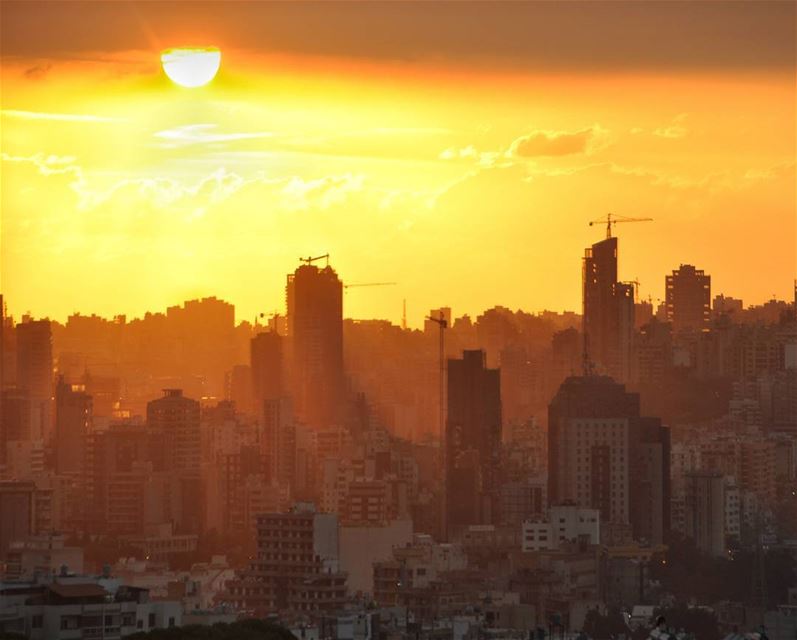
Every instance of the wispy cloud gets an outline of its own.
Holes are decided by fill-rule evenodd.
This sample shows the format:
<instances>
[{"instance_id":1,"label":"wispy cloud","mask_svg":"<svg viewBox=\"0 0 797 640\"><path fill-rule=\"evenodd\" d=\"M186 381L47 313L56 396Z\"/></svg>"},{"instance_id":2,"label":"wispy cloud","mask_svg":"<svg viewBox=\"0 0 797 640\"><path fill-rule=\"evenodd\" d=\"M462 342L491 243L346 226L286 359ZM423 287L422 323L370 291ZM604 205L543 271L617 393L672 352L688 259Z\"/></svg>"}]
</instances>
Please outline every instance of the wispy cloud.
<instances>
[{"instance_id":1,"label":"wispy cloud","mask_svg":"<svg viewBox=\"0 0 797 640\"><path fill-rule=\"evenodd\" d=\"M153 133L155 137L165 141L160 146L171 148L182 146L228 142L233 141L274 137L273 132L237 132L225 133L218 131L218 125L210 123L199 123L195 124L185 125L163 130Z\"/></svg>"},{"instance_id":2,"label":"wispy cloud","mask_svg":"<svg viewBox=\"0 0 797 640\"><path fill-rule=\"evenodd\" d=\"M659 137L672 139L683 138L688 134L688 129L682 125L688 114L683 113L674 117L668 126L658 128L653 131L653 135Z\"/></svg>"},{"instance_id":3,"label":"wispy cloud","mask_svg":"<svg viewBox=\"0 0 797 640\"><path fill-rule=\"evenodd\" d=\"M61 121L68 122L95 122L106 123L123 121L123 119L114 117L102 116L90 114L78 114L56 113L41 112L9 109L5 109L0 112L2 116L16 119L29 120Z\"/></svg>"}]
</instances>

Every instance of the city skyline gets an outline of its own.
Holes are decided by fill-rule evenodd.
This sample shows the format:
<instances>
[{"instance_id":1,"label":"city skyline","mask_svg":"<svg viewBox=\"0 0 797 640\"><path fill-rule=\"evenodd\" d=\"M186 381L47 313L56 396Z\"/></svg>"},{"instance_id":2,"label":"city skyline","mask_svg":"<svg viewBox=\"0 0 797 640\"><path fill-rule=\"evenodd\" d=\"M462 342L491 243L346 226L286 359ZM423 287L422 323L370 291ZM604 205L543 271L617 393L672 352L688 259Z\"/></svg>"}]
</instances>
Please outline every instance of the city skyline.
<instances>
[{"instance_id":1,"label":"city skyline","mask_svg":"<svg viewBox=\"0 0 797 640\"><path fill-rule=\"evenodd\" d=\"M3 0L0 11L0 639L35 640L183 638L285 640L793 640L797 637L797 50L797 4L791 0L441 0L416 2L328 0Z\"/></svg>"},{"instance_id":2,"label":"city skyline","mask_svg":"<svg viewBox=\"0 0 797 640\"><path fill-rule=\"evenodd\" d=\"M32 4L3 3L2 196L2 286L12 313L61 318L73 312L136 315L187 299L215 295L234 302L244 318L263 311L263 302L281 298L280 275L291 271L298 256L330 252L347 282L396 281L396 287L353 292L346 295L347 316L399 320L404 298L412 310L447 305L470 314L498 303L531 311L578 309L579 268L560 266L560 260L601 238L589 221L607 213L654 218L650 224L621 227L620 278L640 280L642 297L664 298L663 274L686 262L713 274L715 289L753 304L790 296L795 269L794 106L793 4L783 2L678 6L651 2L629 11L595 5L505 4L480 17L479 3L437 6L420 29L414 13L377 3L357 9L368 36L344 40L352 17L345 5L308 12L279 5L237 3L211 31L206 20L212 2L178 17L172 4L52 4L34 19ZM217 78L204 88L186 89L173 85L161 71L160 51L187 43L217 45L223 60ZM531 40L513 24L547 24L554 42L535 25ZM65 23L80 29L80 37L64 38L59 32ZM479 51L470 45L473 32L481 35ZM613 40L633 27L638 37ZM270 37L255 39L252 24ZM733 46L742 33L747 46Z\"/></svg>"}]
</instances>

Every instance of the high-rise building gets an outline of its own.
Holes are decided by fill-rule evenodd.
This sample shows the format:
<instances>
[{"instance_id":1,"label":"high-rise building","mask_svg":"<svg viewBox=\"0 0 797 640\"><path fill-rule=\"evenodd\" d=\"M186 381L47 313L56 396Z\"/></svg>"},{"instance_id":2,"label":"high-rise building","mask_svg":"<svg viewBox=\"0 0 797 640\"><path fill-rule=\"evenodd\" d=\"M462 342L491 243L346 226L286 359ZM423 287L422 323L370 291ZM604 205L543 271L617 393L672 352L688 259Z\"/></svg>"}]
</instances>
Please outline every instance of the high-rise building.
<instances>
[{"instance_id":1,"label":"high-rise building","mask_svg":"<svg viewBox=\"0 0 797 640\"><path fill-rule=\"evenodd\" d=\"M256 414L261 415L264 409L264 401L279 398L284 394L283 385L283 348L284 338L275 331L267 331L255 335L250 342L250 364L253 405Z\"/></svg>"},{"instance_id":2,"label":"high-rise building","mask_svg":"<svg viewBox=\"0 0 797 640\"><path fill-rule=\"evenodd\" d=\"M31 438L49 440L52 434L53 367L51 326L49 320L26 321L16 326L17 352L17 386L27 390L29 401Z\"/></svg>"},{"instance_id":3,"label":"high-rise building","mask_svg":"<svg viewBox=\"0 0 797 640\"><path fill-rule=\"evenodd\" d=\"M5 386L4 368L5 356L5 307L3 295L0 293L0 470L6 465L6 453L7 449L6 444L8 438L6 434L5 420L3 408L3 398Z\"/></svg>"},{"instance_id":4,"label":"high-rise building","mask_svg":"<svg viewBox=\"0 0 797 640\"><path fill-rule=\"evenodd\" d=\"M634 284L617 282L617 257L618 253L617 238L608 238L586 249L583 261L583 328L586 354L591 364L601 373L605 373L621 381L629 379L630 358L634 326Z\"/></svg>"},{"instance_id":5,"label":"high-rise building","mask_svg":"<svg viewBox=\"0 0 797 640\"><path fill-rule=\"evenodd\" d=\"M38 488L34 482L0 482L0 557L4 558L10 544L16 541L24 540L31 535L48 532L52 527L52 490Z\"/></svg>"},{"instance_id":6,"label":"high-rise building","mask_svg":"<svg viewBox=\"0 0 797 640\"><path fill-rule=\"evenodd\" d=\"M497 522L498 488L498 473L502 426L500 370L486 368L486 353L481 350L465 350L462 359L448 359L447 376L446 465L446 521L448 531L474 524L490 524Z\"/></svg>"},{"instance_id":7,"label":"high-rise building","mask_svg":"<svg viewBox=\"0 0 797 640\"><path fill-rule=\"evenodd\" d=\"M181 389L163 389L163 397L147 403L147 423L149 431L158 435L153 440L157 449L155 456L157 470L183 470L198 471L200 466L201 447L200 434L200 405L197 401L184 397Z\"/></svg>"},{"instance_id":8,"label":"high-rise building","mask_svg":"<svg viewBox=\"0 0 797 640\"><path fill-rule=\"evenodd\" d=\"M273 484L278 484L284 487L291 487L295 485L296 462L296 428L290 398L280 397L265 400L263 410L263 437L261 441L261 450L266 460L267 476Z\"/></svg>"},{"instance_id":9,"label":"high-rise building","mask_svg":"<svg viewBox=\"0 0 797 640\"><path fill-rule=\"evenodd\" d=\"M56 470L58 474L82 474L85 470L85 454L88 437L92 422L92 397L86 393L84 385L74 385L66 383L61 375L56 388L55 452Z\"/></svg>"},{"instance_id":10,"label":"high-rise building","mask_svg":"<svg viewBox=\"0 0 797 640\"><path fill-rule=\"evenodd\" d=\"M687 329L701 330L707 327L711 317L711 278L701 270L697 270L694 266L682 264L679 269L674 270L671 275L666 275L666 306L667 320L671 322L675 332Z\"/></svg>"},{"instance_id":11,"label":"high-rise building","mask_svg":"<svg viewBox=\"0 0 797 640\"><path fill-rule=\"evenodd\" d=\"M550 505L569 503L600 510L602 522L620 526L630 526L635 537L659 544L669 529L670 488L669 483L669 430L661 426L659 419L640 417L639 395L626 392L625 387L606 376L569 377L562 385L549 406L548 485Z\"/></svg>"},{"instance_id":12,"label":"high-rise building","mask_svg":"<svg viewBox=\"0 0 797 640\"><path fill-rule=\"evenodd\" d=\"M200 472L201 452L200 405L197 401L184 397L181 389L164 389L164 396L147 404L147 424L150 440L149 456L155 471L169 472L171 485L169 490L174 497L171 519L179 533L199 534L204 527L204 488Z\"/></svg>"},{"instance_id":13,"label":"high-rise building","mask_svg":"<svg viewBox=\"0 0 797 640\"><path fill-rule=\"evenodd\" d=\"M685 534L692 539L698 549L713 556L724 557L726 550L725 540L726 516L725 481L721 473L709 471L687 473L684 479L685 484L684 507Z\"/></svg>"},{"instance_id":14,"label":"high-rise building","mask_svg":"<svg viewBox=\"0 0 797 640\"><path fill-rule=\"evenodd\" d=\"M292 346L292 388L296 412L301 419L312 427L322 427L338 421L343 403L344 386L342 300L343 286L336 272L328 265L322 269L308 263L302 265L287 277L286 294L289 336Z\"/></svg>"},{"instance_id":15,"label":"high-rise building","mask_svg":"<svg viewBox=\"0 0 797 640\"><path fill-rule=\"evenodd\" d=\"M155 516L148 520L147 511L157 512L167 510L157 508L158 501L164 501L165 496L147 494L157 494L152 467L147 461L149 450L149 438L144 423L123 422L111 424L108 429L94 431L89 436L86 449L86 484L85 489L86 511L86 524L92 531L119 534L142 534L146 524L161 521Z\"/></svg>"}]
</instances>

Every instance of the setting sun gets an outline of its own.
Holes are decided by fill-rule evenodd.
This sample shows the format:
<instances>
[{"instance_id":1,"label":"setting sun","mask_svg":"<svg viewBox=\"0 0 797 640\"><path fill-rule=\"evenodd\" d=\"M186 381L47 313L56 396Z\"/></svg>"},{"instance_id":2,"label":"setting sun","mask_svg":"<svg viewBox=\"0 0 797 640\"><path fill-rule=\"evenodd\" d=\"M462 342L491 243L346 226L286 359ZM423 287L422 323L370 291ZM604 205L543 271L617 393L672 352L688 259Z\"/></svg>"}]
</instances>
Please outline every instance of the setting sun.
<instances>
[{"instance_id":1,"label":"setting sun","mask_svg":"<svg viewBox=\"0 0 797 640\"><path fill-rule=\"evenodd\" d=\"M221 54L218 48L212 47L173 48L165 50L161 55L161 61L165 74L175 83L183 87L192 88L203 86L210 82L216 75L220 66Z\"/></svg>"}]
</instances>

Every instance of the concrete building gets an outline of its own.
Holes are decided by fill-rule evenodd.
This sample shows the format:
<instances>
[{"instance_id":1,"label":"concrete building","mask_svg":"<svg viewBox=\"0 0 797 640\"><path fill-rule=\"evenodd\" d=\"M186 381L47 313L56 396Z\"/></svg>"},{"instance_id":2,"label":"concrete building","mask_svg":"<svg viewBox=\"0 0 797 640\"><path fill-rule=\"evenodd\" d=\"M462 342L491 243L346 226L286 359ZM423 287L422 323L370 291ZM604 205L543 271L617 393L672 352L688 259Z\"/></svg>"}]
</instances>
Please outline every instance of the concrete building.
<instances>
[{"instance_id":1,"label":"concrete building","mask_svg":"<svg viewBox=\"0 0 797 640\"><path fill-rule=\"evenodd\" d=\"M448 532L472 524L488 524L497 519L498 489L498 473L502 428L500 370L486 368L486 353L480 350L463 351L463 359L448 359L447 375L446 464L446 516Z\"/></svg>"},{"instance_id":2,"label":"concrete building","mask_svg":"<svg viewBox=\"0 0 797 640\"><path fill-rule=\"evenodd\" d=\"M92 425L92 397L87 394L83 385L67 384L62 375L58 381L56 388L55 449L56 471L60 474L83 474L85 470L85 462L87 441Z\"/></svg>"},{"instance_id":3,"label":"concrete building","mask_svg":"<svg viewBox=\"0 0 797 640\"><path fill-rule=\"evenodd\" d=\"M26 539L33 535L42 534L51 531L53 514L52 491L38 488L34 482L0 482L0 559L4 557L12 543Z\"/></svg>"},{"instance_id":4,"label":"concrete building","mask_svg":"<svg viewBox=\"0 0 797 640\"><path fill-rule=\"evenodd\" d=\"M286 294L289 338L291 342L291 359L293 396L297 416L312 427L321 427L333 424L338 420L343 402L343 395L345 386L343 364L343 331L342 302L343 286L336 272L328 265L320 269L308 261L287 277Z\"/></svg>"},{"instance_id":5,"label":"concrete building","mask_svg":"<svg viewBox=\"0 0 797 640\"><path fill-rule=\"evenodd\" d=\"M12 543L7 551L5 560L6 564L5 580L27 581L32 580L38 575L46 576L57 575L65 569L77 573L83 573L83 547L69 547L65 545L65 536L57 534L48 533L46 534L30 536Z\"/></svg>"},{"instance_id":6,"label":"concrete building","mask_svg":"<svg viewBox=\"0 0 797 640\"><path fill-rule=\"evenodd\" d=\"M590 545L597 545L600 541L600 513L595 509L584 508L573 505L558 505L550 508L548 518L544 520L528 520L523 522L521 543L523 552L558 549L567 542L584 542Z\"/></svg>"},{"instance_id":7,"label":"concrete building","mask_svg":"<svg viewBox=\"0 0 797 640\"><path fill-rule=\"evenodd\" d=\"M395 548L405 546L411 543L413 538L413 524L411 520L395 520L380 526L367 525L353 526L341 526L340 531L340 567L347 575L347 584L350 594L374 594L374 586L373 563L391 559Z\"/></svg>"},{"instance_id":8,"label":"concrete building","mask_svg":"<svg viewBox=\"0 0 797 640\"><path fill-rule=\"evenodd\" d=\"M726 543L725 538L726 520L725 482L722 474L715 472L690 472L685 479L685 531L687 536L693 539L697 548L704 552L717 557L723 557L726 553Z\"/></svg>"},{"instance_id":9,"label":"concrete building","mask_svg":"<svg viewBox=\"0 0 797 640\"><path fill-rule=\"evenodd\" d=\"M701 270L697 270L694 266L682 264L679 268L673 271L671 275L667 275L665 284L666 290L665 299L667 320L672 323L673 329L676 333L686 329L701 330L707 328L711 318L711 278Z\"/></svg>"},{"instance_id":10,"label":"concrete building","mask_svg":"<svg viewBox=\"0 0 797 640\"><path fill-rule=\"evenodd\" d=\"M548 482L549 504L569 503L600 510L602 522L622 526L630 525L635 537L659 544L669 529L670 479L670 445L669 430L661 425L659 419L640 417L639 396L625 391L625 387L604 376L568 377L549 406L549 439Z\"/></svg>"},{"instance_id":11,"label":"concrete building","mask_svg":"<svg viewBox=\"0 0 797 640\"><path fill-rule=\"evenodd\" d=\"M634 323L634 290L632 284L617 282L618 238L607 238L586 249L583 261L583 330L585 346L591 364L601 373L607 374L621 381L629 380Z\"/></svg>"},{"instance_id":12,"label":"concrete building","mask_svg":"<svg viewBox=\"0 0 797 640\"><path fill-rule=\"evenodd\" d=\"M15 327L17 354L16 387L27 390L29 406L29 420L30 438L35 439L42 439L49 443L52 436L52 426L53 366L51 325L49 319L23 322Z\"/></svg>"},{"instance_id":13,"label":"concrete building","mask_svg":"<svg viewBox=\"0 0 797 640\"><path fill-rule=\"evenodd\" d=\"M284 338L275 331L267 331L255 335L250 342L250 358L251 390L254 412L259 415L263 411L264 403L268 400L273 400L284 396Z\"/></svg>"},{"instance_id":14,"label":"concrete building","mask_svg":"<svg viewBox=\"0 0 797 640\"><path fill-rule=\"evenodd\" d=\"M182 607L178 601L150 601L148 590L118 585L118 581L84 576L61 575L52 582L26 582L0 583L0 634L15 633L33 640L71 640L75 638L99 638L114 640L137 633L178 626L182 624Z\"/></svg>"},{"instance_id":15,"label":"concrete building","mask_svg":"<svg viewBox=\"0 0 797 640\"><path fill-rule=\"evenodd\" d=\"M157 434L159 463L156 468L192 471L198 471L200 466L200 405L197 401L184 397L181 389L163 389L163 397L147 403L147 425L149 430Z\"/></svg>"},{"instance_id":16,"label":"concrete building","mask_svg":"<svg viewBox=\"0 0 797 640\"><path fill-rule=\"evenodd\" d=\"M339 544L337 515L317 512L312 504L299 503L288 513L273 513L260 515L257 519L257 556L248 568L228 583L223 600L238 610L252 612L258 617L277 612L310 612L335 610L344 604L346 597L346 574L339 569Z\"/></svg>"}]
</instances>

